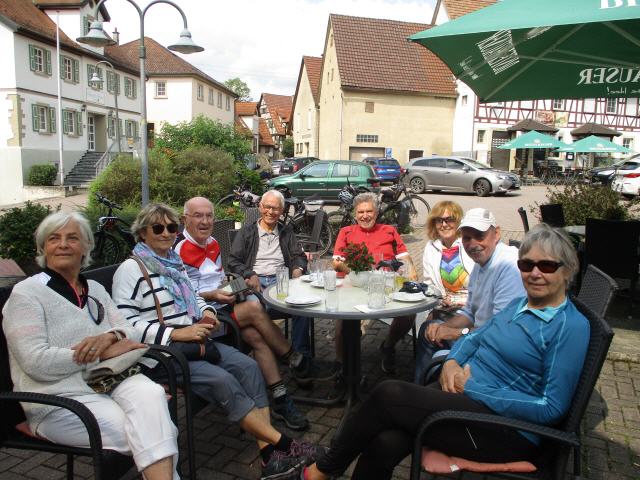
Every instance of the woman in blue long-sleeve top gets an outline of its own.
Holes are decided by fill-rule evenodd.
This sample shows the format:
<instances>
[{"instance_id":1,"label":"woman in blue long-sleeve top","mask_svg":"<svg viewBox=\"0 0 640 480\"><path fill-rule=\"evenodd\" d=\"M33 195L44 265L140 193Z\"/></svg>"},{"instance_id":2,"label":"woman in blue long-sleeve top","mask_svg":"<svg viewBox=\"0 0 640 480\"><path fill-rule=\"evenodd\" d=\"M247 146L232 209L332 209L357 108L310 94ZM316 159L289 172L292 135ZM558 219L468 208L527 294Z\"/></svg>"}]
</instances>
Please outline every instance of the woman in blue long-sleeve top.
<instances>
[{"instance_id":1,"label":"woman in blue long-sleeve top","mask_svg":"<svg viewBox=\"0 0 640 480\"><path fill-rule=\"evenodd\" d=\"M578 261L572 244L564 231L541 224L529 231L521 245L518 264L527 296L515 300L478 330L463 335L454 345L443 367L439 382L425 387L399 381L386 381L377 386L355 415L351 417L340 434L335 438L328 453L302 472L301 478L308 480L323 480L342 474L354 459L359 457L352 478L372 480L391 478L395 466L410 453L414 436L425 417L442 410L455 410L482 413L493 413L545 425L556 424L566 415L582 369L590 336L589 321L578 311L566 295L567 286L578 268ZM506 462L535 459L539 440L536 436L496 426L456 423L438 424L426 434L425 445L451 455L481 462Z\"/></svg>"}]
</instances>

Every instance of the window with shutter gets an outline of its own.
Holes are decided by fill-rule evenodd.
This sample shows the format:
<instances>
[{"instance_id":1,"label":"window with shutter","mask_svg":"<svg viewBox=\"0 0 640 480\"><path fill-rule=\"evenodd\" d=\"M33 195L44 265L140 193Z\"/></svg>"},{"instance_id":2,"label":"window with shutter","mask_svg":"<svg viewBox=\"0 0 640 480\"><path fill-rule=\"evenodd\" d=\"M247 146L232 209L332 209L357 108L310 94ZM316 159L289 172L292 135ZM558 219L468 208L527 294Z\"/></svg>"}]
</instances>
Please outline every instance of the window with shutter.
<instances>
[{"instance_id":1,"label":"window with shutter","mask_svg":"<svg viewBox=\"0 0 640 480\"><path fill-rule=\"evenodd\" d=\"M44 50L45 54L46 68L46 74L51 76L52 72L51 53L52 52L48 50Z\"/></svg>"},{"instance_id":2,"label":"window with shutter","mask_svg":"<svg viewBox=\"0 0 640 480\"><path fill-rule=\"evenodd\" d=\"M40 130L39 113L39 109L38 105L34 104L32 104L32 127L33 131L37 131L36 132Z\"/></svg>"},{"instance_id":3,"label":"window with shutter","mask_svg":"<svg viewBox=\"0 0 640 480\"><path fill-rule=\"evenodd\" d=\"M51 107L48 107L49 121L49 127L48 131L51 133L55 133L56 131L56 113L55 108Z\"/></svg>"},{"instance_id":4,"label":"window with shutter","mask_svg":"<svg viewBox=\"0 0 640 480\"><path fill-rule=\"evenodd\" d=\"M75 83L79 83L80 79L79 74L79 61L74 59L73 62L73 82Z\"/></svg>"},{"instance_id":5,"label":"window with shutter","mask_svg":"<svg viewBox=\"0 0 640 480\"><path fill-rule=\"evenodd\" d=\"M83 131L82 120L82 112L76 112L75 118L76 124L76 128L75 126L77 136L82 136Z\"/></svg>"},{"instance_id":6,"label":"window with shutter","mask_svg":"<svg viewBox=\"0 0 640 480\"><path fill-rule=\"evenodd\" d=\"M222 108L222 93L219 92L218 95L217 107L220 108Z\"/></svg>"},{"instance_id":7,"label":"window with shutter","mask_svg":"<svg viewBox=\"0 0 640 480\"><path fill-rule=\"evenodd\" d=\"M29 45L30 66L30 70L31 70L37 73L51 75L52 70L51 63L51 53L50 51L33 45Z\"/></svg>"}]
</instances>

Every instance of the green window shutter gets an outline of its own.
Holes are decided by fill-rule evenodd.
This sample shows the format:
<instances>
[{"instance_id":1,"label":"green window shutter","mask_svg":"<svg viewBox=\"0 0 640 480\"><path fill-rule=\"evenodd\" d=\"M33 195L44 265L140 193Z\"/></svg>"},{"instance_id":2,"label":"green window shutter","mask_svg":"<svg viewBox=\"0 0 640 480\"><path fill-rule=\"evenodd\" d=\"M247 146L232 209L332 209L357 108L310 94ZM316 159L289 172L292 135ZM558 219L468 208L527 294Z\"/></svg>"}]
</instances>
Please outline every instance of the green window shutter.
<instances>
[{"instance_id":1,"label":"green window shutter","mask_svg":"<svg viewBox=\"0 0 640 480\"><path fill-rule=\"evenodd\" d=\"M131 98L133 99L137 98L137 89L136 85L137 83L135 79L131 79Z\"/></svg>"},{"instance_id":2,"label":"green window shutter","mask_svg":"<svg viewBox=\"0 0 640 480\"><path fill-rule=\"evenodd\" d=\"M91 65L87 65L87 79L88 81L87 83L90 87L91 85L91 79L93 72L93 68L95 68Z\"/></svg>"},{"instance_id":3,"label":"green window shutter","mask_svg":"<svg viewBox=\"0 0 640 480\"><path fill-rule=\"evenodd\" d=\"M56 112L55 108L51 107L48 107L49 119L49 132L51 133L55 133L56 131Z\"/></svg>"},{"instance_id":4,"label":"green window shutter","mask_svg":"<svg viewBox=\"0 0 640 480\"><path fill-rule=\"evenodd\" d=\"M47 75L52 75L52 70L51 55L51 51L47 50L44 50L45 56L46 67L46 71Z\"/></svg>"},{"instance_id":5,"label":"green window shutter","mask_svg":"<svg viewBox=\"0 0 640 480\"><path fill-rule=\"evenodd\" d=\"M111 93L113 90L113 79L112 72L107 72L107 91Z\"/></svg>"},{"instance_id":6,"label":"green window shutter","mask_svg":"<svg viewBox=\"0 0 640 480\"><path fill-rule=\"evenodd\" d=\"M38 105L34 104L32 104L32 127L34 131L38 132L40 128Z\"/></svg>"},{"instance_id":7,"label":"green window shutter","mask_svg":"<svg viewBox=\"0 0 640 480\"><path fill-rule=\"evenodd\" d=\"M100 67L96 67L97 74L100 79L104 81L98 84L98 89L101 90L103 89L104 83L105 78L104 78L102 69Z\"/></svg>"},{"instance_id":8,"label":"green window shutter","mask_svg":"<svg viewBox=\"0 0 640 480\"><path fill-rule=\"evenodd\" d=\"M29 45L29 50L30 66L30 70L35 71L37 71L36 70L35 47L33 45Z\"/></svg>"},{"instance_id":9,"label":"green window shutter","mask_svg":"<svg viewBox=\"0 0 640 480\"><path fill-rule=\"evenodd\" d=\"M120 75L116 73L115 76L115 92L118 96L120 93Z\"/></svg>"},{"instance_id":10,"label":"green window shutter","mask_svg":"<svg viewBox=\"0 0 640 480\"><path fill-rule=\"evenodd\" d=\"M72 59L73 67L73 82L75 83L79 83L79 61L74 59L73 61Z\"/></svg>"},{"instance_id":11,"label":"green window shutter","mask_svg":"<svg viewBox=\"0 0 640 480\"><path fill-rule=\"evenodd\" d=\"M131 97L131 80L125 77L124 84L125 96L127 97Z\"/></svg>"},{"instance_id":12,"label":"green window shutter","mask_svg":"<svg viewBox=\"0 0 640 480\"><path fill-rule=\"evenodd\" d=\"M64 110L63 111L62 117L63 123L63 132L64 134L68 134L69 133L68 116L68 111Z\"/></svg>"},{"instance_id":13,"label":"green window shutter","mask_svg":"<svg viewBox=\"0 0 640 480\"><path fill-rule=\"evenodd\" d=\"M75 116L76 120L76 135L78 136L82 136L83 129L82 126L82 112L78 111Z\"/></svg>"},{"instance_id":14,"label":"green window shutter","mask_svg":"<svg viewBox=\"0 0 640 480\"><path fill-rule=\"evenodd\" d=\"M138 139L139 137L139 125L137 121L135 121L133 122L134 138Z\"/></svg>"},{"instance_id":15,"label":"green window shutter","mask_svg":"<svg viewBox=\"0 0 640 480\"><path fill-rule=\"evenodd\" d=\"M61 54L58 59L59 63L59 75L61 79L64 79L65 77L64 62L64 58Z\"/></svg>"},{"instance_id":16,"label":"green window shutter","mask_svg":"<svg viewBox=\"0 0 640 480\"><path fill-rule=\"evenodd\" d=\"M119 128L121 138L122 137L124 136L124 126L123 121L124 120L120 119L118 128Z\"/></svg>"}]
</instances>

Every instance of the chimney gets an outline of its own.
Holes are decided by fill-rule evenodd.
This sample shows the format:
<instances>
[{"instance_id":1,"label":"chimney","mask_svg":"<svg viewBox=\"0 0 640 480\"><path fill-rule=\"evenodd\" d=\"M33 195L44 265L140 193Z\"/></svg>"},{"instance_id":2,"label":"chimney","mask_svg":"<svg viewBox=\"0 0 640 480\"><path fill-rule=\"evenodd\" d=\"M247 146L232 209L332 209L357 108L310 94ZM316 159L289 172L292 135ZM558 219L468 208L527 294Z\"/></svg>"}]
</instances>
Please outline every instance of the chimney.
<instances>
[{"instance_id":1,"label":"chimney","mask_svg":"<svg viewBox=\"0 0 640 480\"><path fill-rule=\"evenodd\" d=\"M119 45L119 33L117 30L117 26L116 29L113 31L112 36L113 39L116 43L116 45Z\"/></svg>"}]
</instances>

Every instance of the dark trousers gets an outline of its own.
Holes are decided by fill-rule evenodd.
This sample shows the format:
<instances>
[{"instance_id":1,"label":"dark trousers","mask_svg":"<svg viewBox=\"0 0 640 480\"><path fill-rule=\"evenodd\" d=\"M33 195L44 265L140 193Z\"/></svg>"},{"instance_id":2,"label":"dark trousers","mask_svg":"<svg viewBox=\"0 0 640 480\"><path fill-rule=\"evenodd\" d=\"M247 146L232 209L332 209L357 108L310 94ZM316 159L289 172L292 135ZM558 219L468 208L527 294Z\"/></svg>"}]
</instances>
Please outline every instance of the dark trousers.
<instances>
[{"instance_id":1,"label":"dark trousers","mask_svg":"<svg viewBox=\"0 0 640 480\"><path fill-rule=\"evenodd\" d=\"M343 473L355 458L359 457L352 479L365 480L385 480L391 478L395 466L411 453L415 436L423 420L429 415L442 410L455 410L482 413L493 413L490 409L463 394L444 393L435 383L425 387L397 380L388 380L376 386L370 396L347 422L340 435L334 438L329 452L318 460L317 467L325 474L337 476ZM482 462L506 462L533 459L537 447L518 432L504 428L469 426L459 423L442 423L429 430L424 440L424 445L451 455Z\"/></svg>"}]
</instances>

